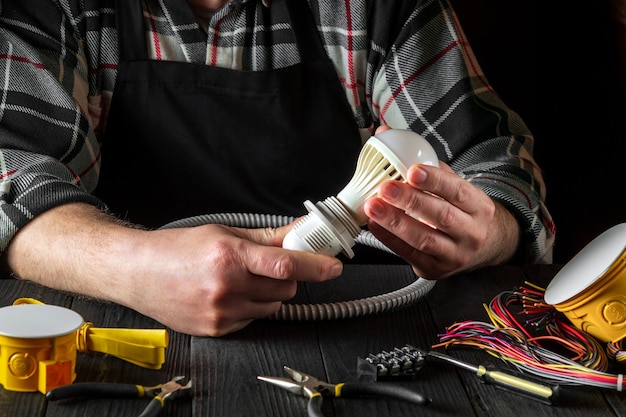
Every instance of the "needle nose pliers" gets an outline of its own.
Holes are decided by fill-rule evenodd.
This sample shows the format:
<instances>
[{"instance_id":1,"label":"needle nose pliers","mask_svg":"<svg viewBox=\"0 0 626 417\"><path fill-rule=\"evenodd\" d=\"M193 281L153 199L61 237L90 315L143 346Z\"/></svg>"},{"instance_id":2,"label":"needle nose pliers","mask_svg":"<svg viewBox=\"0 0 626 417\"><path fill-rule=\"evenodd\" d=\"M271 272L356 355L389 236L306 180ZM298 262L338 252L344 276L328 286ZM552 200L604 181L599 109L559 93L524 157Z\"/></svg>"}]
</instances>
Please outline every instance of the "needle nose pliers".
<instances>
[{"instance_id":1,"label":"needle nose pliers","mask_svg":"<svg viewBox=\"0 0 626 417\"><path fill-rule=\"evenodd\" d=\"M153 397L149 404L138 417L155 417L159 415L162 410L164 405L164 401L172 398L184 391L188 391L192 388L192 384L191 380L184 384L181 382L186 378L183 376L177 376L165 383L149 387L131 384L86 382L76 383L55 388L50 391L46 394L46 398L50 401L54 401L73 398L84 397L101 398L105 397L128 398Z\"/></svg>"},{"instance_id":2,"label":"needle nose pliers","mask_svg":"<svg viewBox=\"0 0 626 417\"><path fill-rule=\"evenodd\" d=\"M270 383L295 394L305 396L309 398L307 409L309 417L323 417L322 411L323 397L350 397L373 396L394 398L422 405L428 404L430 400L419 393L397 385L393 384L371 382L363 383L359 382L351 383L343 383L333 384L320 380L313 376L286 366L284 366L285 372L290 375L292 379L280 377L266 376L258 376L257 379Z\"/></svg>"}]
</instances>

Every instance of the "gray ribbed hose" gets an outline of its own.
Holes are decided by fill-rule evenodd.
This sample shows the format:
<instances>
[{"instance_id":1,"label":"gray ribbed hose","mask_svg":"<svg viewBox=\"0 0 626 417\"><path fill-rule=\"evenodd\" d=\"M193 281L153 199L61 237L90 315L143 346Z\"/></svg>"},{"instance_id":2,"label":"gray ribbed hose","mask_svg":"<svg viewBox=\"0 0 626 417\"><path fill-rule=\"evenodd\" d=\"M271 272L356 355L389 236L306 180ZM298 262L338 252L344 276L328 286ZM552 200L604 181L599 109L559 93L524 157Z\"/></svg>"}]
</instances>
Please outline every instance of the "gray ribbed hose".
<instances>
[{"instance_id":1,"label":"gray ribbed hose","mask_svg":"<svg viewBox=\"0 0 626 417\"><path fill-rule=\"evenodd\" d=\"M296 321L324 320L350 318L389 311L413 303L427 294L435 286L435 281L417 277L415 281L402 288L380 295L353 300L318 304L283 304L279 311L268 317L274 319ZM191 217L175 221L160 227L164 229L186 227L193 227L206 224L221 224L236 227L252 228L267 227L281 227L294 221L295 217L245 213L218 213ZM378 240L374 235L367 231L363 231L356 239L356 243L376 248L393 254L393 252Z\"/></svg>"}]
</instances>

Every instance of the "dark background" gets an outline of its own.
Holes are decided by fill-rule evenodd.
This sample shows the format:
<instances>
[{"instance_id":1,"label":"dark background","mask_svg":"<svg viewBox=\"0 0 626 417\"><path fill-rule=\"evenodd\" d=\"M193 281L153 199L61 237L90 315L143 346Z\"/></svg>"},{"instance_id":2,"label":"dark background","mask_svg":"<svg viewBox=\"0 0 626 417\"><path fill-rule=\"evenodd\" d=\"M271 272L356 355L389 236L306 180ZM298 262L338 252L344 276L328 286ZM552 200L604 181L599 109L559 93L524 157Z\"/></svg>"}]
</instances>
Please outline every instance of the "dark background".
<instances>
[{"instance_id":1,"label":"dark background","mask_svg":"<svg viewBox=\"0 0 626 417\"><path fill-rule=\"evenodd\" d=\"M535 136L535 156L543 171L547 189L547 204L557 228L554 263L565 263L595 237L615 224L626 222L626 173L622 164L626 147L626 110L623 79L625 70L619 67L619 43L616 32L617 26L610 14L608 0L582 2L583 7L567 2L479 0L451 0L467 37L489 81L507 104L522 116Z\"/></svg>"}]
</instances>

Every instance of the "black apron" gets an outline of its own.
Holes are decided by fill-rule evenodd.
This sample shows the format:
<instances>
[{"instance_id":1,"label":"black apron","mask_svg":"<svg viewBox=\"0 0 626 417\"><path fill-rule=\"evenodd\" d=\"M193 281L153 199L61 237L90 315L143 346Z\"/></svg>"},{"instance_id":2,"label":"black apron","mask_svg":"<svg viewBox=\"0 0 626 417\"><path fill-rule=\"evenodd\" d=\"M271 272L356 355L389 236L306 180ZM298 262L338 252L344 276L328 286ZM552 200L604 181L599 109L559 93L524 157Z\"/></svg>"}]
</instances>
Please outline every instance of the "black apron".
<instances>
[{"instance_id":1,"label":"black apron","mask_svg":"<svg viewBox=\"0 0 626 417\"><path fill-rule=\"evenodd\" d=\"M117 0L116 9L121 58L110 113L102 145L102 170L96 193L113 212L130 221L153 227L186 217L210 213L253 213L298 216L306 213L302 203L308 199L314 202L336 194L353 175L361 143L357 125L332 63L326 54L307 1L277 0L272 2L272 8L287 8L301 57L301 64L271 71L247 72L183 62L148 60L141 1Z\"/></svg>"}]
</instances>

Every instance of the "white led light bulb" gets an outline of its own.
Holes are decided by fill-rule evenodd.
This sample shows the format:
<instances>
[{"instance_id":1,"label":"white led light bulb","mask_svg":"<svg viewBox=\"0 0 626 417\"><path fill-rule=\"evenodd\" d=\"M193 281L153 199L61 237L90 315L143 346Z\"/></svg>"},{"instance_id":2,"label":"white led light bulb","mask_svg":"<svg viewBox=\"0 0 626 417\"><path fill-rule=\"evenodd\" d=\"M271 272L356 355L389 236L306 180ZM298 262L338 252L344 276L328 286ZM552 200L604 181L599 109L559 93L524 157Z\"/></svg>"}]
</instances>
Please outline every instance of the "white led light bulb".
<instances>
[{"instance_id":1,"label":"white led light bulb","mask_svg":"<svg viewBox=\"0 0 626 417\"><path fill-rule=\"evenodd\" d=\"M419 135L411 131L391 129L372 136L365 144L359 155L354 176L336 197L330 197L314 204L307 200L304 204L310 213L299 221L285 237L282 248L327 254L333 256L342 252L351 259L354 255L352 248L355 244L355 240L361 232L361 227L368 223L363 208L365 201L376 194L380 184L387 180L406 180L407 171L410 166L417 163L439 166L437 155L431 145Z\"/></svg>"}]
</instances>

